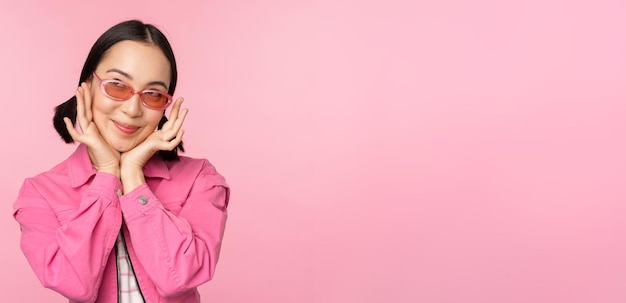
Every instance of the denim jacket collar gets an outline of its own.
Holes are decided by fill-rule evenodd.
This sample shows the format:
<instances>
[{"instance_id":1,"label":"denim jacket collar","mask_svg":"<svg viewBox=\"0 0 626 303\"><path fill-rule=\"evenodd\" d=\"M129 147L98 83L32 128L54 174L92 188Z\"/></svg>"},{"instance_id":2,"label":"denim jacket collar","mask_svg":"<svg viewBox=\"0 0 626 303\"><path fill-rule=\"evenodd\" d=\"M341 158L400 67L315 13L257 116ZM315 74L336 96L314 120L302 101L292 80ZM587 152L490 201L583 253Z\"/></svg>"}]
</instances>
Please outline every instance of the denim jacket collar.
<instances>
[{"instance_id":1,"label":"denim jacket collar","mask_svg":"<svg viewBox=\"0 0 626 303\"><path fill-rule=\"evenodd\" d=\"M79 144L79 145L72 155L68 158L69 169L70 185L75 188L85 184L91 177L97 173L97 171L91 162L88 153L87 146L83 144ZM149 177L167 179L171 178L170 172L165 162L155 154L143 167L144 176Z\"/></svg>"}]
</instances>

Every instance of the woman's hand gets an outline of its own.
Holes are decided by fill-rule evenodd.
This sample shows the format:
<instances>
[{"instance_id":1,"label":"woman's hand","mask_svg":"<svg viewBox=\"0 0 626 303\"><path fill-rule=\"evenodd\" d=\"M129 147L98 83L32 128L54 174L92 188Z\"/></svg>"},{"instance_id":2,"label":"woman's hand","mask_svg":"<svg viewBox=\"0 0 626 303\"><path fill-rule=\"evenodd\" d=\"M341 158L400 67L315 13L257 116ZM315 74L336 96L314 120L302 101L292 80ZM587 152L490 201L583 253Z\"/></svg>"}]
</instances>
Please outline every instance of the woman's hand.
<instances>
[{"instance_id":1,"label":"woman's hand","mask_svg":"<svg viewBox=\"0 0 626 303\"><path fill-rule=\"evenodd\" d=\"M161 129L154 132L141 143L132 149L121 154L120 162L121 178L125 193L127 193L145 182L143 174L143 166L159 150L170 151L180 144L184 131L181 127L188 112L188 109L181 109L183 98L179 98L175 101L168 120Z\"/></svg>"},{"instance_id":2,"label":"woman's hand","mask_svg":"<svg viewBox=\"0 0 626 303\"><path fill-rule=\"evenodd\" d=\"M89 88L87 84L83 82L76 92L77 110L77 121L81 132L79 132L68 117L64 117L64 121L67 129L74 141L87 145L90 158L93 164L99 171L113 174L120 177L120 153L109 146L104 140L100 134L95 124L92 120L92 100Z\"/></svg>"}]
</instances>

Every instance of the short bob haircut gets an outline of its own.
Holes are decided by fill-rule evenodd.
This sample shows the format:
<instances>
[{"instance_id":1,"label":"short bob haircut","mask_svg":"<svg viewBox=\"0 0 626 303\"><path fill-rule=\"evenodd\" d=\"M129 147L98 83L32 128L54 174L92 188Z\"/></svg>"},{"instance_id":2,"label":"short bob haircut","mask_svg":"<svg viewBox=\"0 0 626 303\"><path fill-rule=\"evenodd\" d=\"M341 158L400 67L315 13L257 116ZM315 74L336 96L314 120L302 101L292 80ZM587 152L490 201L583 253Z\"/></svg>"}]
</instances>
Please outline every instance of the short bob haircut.
<instances>
[{"instance_id":1,"label":"short bob haircut","mask_svg":"<svg viewBox=\"0 0 626 303\"><path fill-rule=\"evenodd\" d=\"M159 47L170 63L171 71L170 85L168 92L170 95L174 95L177 79L177 69L174 55L170 44L162 32L153 25L144 23L138 20L128 20L120 23L112 27L102 34L94 44L91 49L84 64L79 80L79 84L88 80L102 59L110 48L117 43L126 40L136 41L148 43ZM54 127L61 137L67 143L73 143L74 141L66 128L63 118L66 117L71 118L72 124L76 124L77 107L77 101L74 95L70 99L56 107L53 122ZM179 160L178 153L179 148L183 153L184 151L182 142L171 151L159 151L158 154L163 160L170 161L174 161ZM159 130L167 121L164 110L164 114L158 125Z\"/></svg>"}]
</instances>

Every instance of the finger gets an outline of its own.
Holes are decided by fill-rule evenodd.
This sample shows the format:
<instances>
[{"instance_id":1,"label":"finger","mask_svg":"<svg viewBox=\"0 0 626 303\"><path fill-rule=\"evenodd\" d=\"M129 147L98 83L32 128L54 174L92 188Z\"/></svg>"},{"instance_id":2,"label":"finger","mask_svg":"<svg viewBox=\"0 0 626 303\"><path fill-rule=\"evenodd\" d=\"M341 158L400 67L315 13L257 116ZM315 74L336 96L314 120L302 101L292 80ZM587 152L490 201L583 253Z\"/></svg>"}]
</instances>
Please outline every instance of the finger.
<instances>
[{"instance_id":1,"label":"finger","mask_svg":"<svg viewBox=\"0 0 626 303\"><path fill-rule=\"evenodd\" d=\"M180 128L181 129L183 123L188 113L188 109L186 108L182 110L176 120L173 121L173 125L172 129L176 130L177 132Z\"/></svg>"},{"instance_id":2,"label":"finger","mask_svg":"<svg viewBox=\"0 0 626 303\"><path fill-rule=\"evenodd\" d=\"M84 94L82 87L79 87L76 92L77 108L77 116L76 118L80 127L82 132L84 133L85 132L88 125L88 121L86 120L85 113Z\"/></svg>"},{"instance_id":3,"label":"finger","mask_svg":"<svg viewBox=\"0 0 626 303\"><path fill-rule=\"evenodd\" d=\"M182 127L182 125L188 112L188 109L183 109L180 115L177 120L174 121L170 120L170 127L164 130L162 128L163 136L163 140L166 141L170 141L175 138L178 134Z\"/></svg>"},{"instance_id":4,"label":"finger","mask_svg":"<svg viewBox=\"0 0 626 303\"><path fill-rule=\"evenodd\" d=\"M84 107L85 116L88 122L88 123L92 121L92 100L91 91L88 86L86 82L84 82L80 85L83 89L83 97L85 102Z\"/></svg>"},{"instance_id":5,"label":"finger","mask_svg":"<svg viewBox=\"0 0 626 303\"><path fill-rule=\"evenodd\" d=\"M178 118L182 102L183 102L184 98L180 97L175 101L175 102L173 106L171 112L170 110L170 115L168 119L168 123L170 121L174 121ZM169 127L171 123L170 122L167 126Z\"/></svg>"},{"instance_id":6,"label":"finger","mask_svg":"<svg viewBox=\"0 0 626 303\"><path fill-rule=\"evenodd\" d=\"M175 137L171 140L166 142L162 140L162 145L158 148L161 150L167 150L171 151L172 150L177 146L179 145L182 140L182 138L184 134L184 130L179 130L177 133L176 137Z\"/></svg>"},{"instance_id":7,"label":"finger","mask_svg":"<svg viewBox=\"0 0 626 303\"><path fill-rule=\"evenodd\" d=\"M68 131L73 140L80 142L81 142L80 137L80 135L76 130L70 119L71 118L65 117L63 119L65 123L66 128Z\"/></svg>"}]
</instances>

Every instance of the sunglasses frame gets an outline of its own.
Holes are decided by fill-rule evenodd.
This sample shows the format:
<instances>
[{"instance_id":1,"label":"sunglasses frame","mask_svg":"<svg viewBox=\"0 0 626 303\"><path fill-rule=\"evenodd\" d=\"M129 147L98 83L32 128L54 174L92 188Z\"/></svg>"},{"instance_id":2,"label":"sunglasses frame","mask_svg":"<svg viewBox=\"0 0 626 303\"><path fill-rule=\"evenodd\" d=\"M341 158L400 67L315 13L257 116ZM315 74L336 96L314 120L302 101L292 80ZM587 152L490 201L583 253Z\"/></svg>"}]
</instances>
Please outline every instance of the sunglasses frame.
<instances>
[{"instance_id":1,"label":"sunglasses frame","mask_svg":"<svg viewBox=\"0 0 626 303\"><path fill-rule=\"evenodd\" d=\"M102 80L94 71L93 73L94 77L100 82L100 89L103 94L107 97L113 100L118 101L126 101L130 99L133 95L138 94L140 98L141 102L145 107L156 110L164 110L168 108L173 102L173 96L158 90L150 89L145 90L137 92L131 85L121 80L115 79L108 79ZM122 84L130 89L128 95L124 98L120 98L114 97L110 95L106 92L105 85L109 83L115 83L113 82ZM152 92L156 92L163 95L167 97L167 103L162 107L157 107L151 106L146 103L143 98L143 94Z\"/></svg>"}]
</instances>

